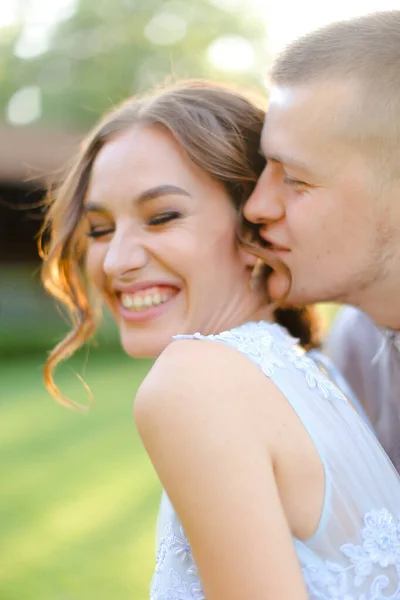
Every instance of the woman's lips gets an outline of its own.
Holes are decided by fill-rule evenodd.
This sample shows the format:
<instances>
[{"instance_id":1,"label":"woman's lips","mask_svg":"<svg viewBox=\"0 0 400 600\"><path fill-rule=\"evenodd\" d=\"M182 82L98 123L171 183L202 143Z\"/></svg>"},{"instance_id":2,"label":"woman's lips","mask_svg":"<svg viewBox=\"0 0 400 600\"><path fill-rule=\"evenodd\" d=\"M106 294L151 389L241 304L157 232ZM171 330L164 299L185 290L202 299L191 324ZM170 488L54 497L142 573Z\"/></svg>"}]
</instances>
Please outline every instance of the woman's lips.
<instances>
[{"instance_id":1,"label":"woman's lips","mask_svg":"<svg viewBox=\"0 0 400 600\"><path fill-rule=\"evenodd\" d=\"M162 285L152 285L148 287L143 287L137 291L125 291L120 293L119 298L119 311L124 320L135 322L148 320L157 316L163 312L166 308L176 297L180 290L176 286Z\"/></svg>"},{"instance_id":2,"label":"woman's lips","mask_svg":"<svg viewBox=\"0 0 400 600\"><path fill-rule=\"evenodd\" d=\"M146 288L136 292L122 292L120 296L120 301L123 307L137 312L145 310L164 303L171 299L176 294L176 290L170 287L152 286L153 287Z\"/></svg>"}]
</instances>

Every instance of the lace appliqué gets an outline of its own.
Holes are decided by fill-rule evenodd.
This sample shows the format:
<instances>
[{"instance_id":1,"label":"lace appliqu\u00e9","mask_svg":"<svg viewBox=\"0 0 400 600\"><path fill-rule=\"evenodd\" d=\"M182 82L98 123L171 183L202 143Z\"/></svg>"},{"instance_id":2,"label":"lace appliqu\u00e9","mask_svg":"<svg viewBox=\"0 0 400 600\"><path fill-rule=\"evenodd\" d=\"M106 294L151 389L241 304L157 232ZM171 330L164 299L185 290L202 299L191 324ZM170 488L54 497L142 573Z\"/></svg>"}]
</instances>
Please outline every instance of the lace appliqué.
<instances>
[{"instance_id":1,"label":"lace appliqu\u00e9","mask_svg":"<svg viewBox=\"0 0 400 600\"><path fill-rule=\"evenodd\" d=\"M346 544L341 546L340 551L348 560L348 564L344 566L331 562L307 566L303 570L303 575L311 598L325 600L399 600L400 596L400 518L396 518L386 509L369 511L364 518L364 526L362 530L362 545ZM369 586L369 591L354 595L354 591L361 588L365 589L365 585ZM391 584L397 584L396 590L384 593ZM379 574L375 574L378 567Z\"/></svg>"},{"instance_id":2,"label":"lace appliqu\u00e9","mask_svg":"<svg viewBox=\"0 0 400 600\"><path fill-rule=\"evenodd\" d=\"M181 525L179 528L179 535L176 535L172 525L168 525L165 529L159 544L156 561L156 566L151 585L150 600L205 600L205 596L198 575L197 568L194 562L189 542ZM177 558L184 572L182 577L174 568L165 569L165 563L166 559L169 554Z\"/></svg>"},{"instance_id":3,"label":"lace appliqu\u00e9","mask_svg":"<svg viewBox=\"0 0 400 600\"><path fill-rule=\"evenodd\" d=\"M331 394L347 403L342 393L318 368L314 361L306 356L304 350L297 345L298 340L290 336L284 328L277 324L262 322L250 322L239 327L216 335L204 336L198 332L192 335L182 335L174 336L174 339L206 339L224 342L246 355L260 366L265 375L271 377L275 372L276 368L285 368L284 358L297 369L302 371L309 387L316 388L326 399Z\"/></svg>"}]
</instances>

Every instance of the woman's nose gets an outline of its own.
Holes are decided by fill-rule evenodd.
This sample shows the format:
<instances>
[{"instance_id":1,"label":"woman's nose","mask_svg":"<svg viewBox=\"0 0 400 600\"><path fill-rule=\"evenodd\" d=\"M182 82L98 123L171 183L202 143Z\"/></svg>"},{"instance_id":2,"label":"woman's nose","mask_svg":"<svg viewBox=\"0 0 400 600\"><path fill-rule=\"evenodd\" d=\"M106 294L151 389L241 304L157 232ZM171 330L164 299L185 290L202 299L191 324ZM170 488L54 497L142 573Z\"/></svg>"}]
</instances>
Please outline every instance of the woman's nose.
<instances>
[{"instance_id":1,"label":"woman's nose","mask_svg":"<svg viewBox=\"0 0 400 600\"><path fill-rule=\"evenodd\" d=\"M138 239L130 235L121 235L116 232L110 242L103 264L103 270L107 277L116 279L131 271L136 271L144 267L148 261L148 252L143 243Z\"/></svg>"}]
</instances>

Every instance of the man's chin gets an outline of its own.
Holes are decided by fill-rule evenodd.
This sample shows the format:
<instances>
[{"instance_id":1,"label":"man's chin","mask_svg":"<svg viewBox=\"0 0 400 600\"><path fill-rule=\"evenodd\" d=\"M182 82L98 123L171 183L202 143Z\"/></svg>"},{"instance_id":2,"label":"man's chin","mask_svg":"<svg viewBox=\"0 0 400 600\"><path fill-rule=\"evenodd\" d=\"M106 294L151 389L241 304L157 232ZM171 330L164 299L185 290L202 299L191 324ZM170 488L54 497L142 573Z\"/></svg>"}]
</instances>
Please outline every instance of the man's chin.
<instances>
[{"instance_id":1,"label":"man's chin","mask_svg":"<svg viewBox=\"0 0 400 600\"><path fill-rule=\"evenodd\" d=\"M284 301L284 305L295 306L311 305L319 303L331 303L336 304L349 303L343 293L335 293L331 290L312 289L311 286L307 286L307 289L297 289L294 285L290 290Z\"/></svg>"}]
</instances>

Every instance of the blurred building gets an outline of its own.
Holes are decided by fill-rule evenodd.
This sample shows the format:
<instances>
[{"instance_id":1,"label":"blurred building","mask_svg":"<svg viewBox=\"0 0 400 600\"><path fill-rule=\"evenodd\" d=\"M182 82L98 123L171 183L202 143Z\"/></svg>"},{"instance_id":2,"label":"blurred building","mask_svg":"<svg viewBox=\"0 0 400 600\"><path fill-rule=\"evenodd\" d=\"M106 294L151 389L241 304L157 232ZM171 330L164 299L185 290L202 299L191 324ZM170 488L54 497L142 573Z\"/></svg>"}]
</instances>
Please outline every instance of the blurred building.
<instances>
[{"instance_id":1,"label":"blurred building","mask_svg":"<svg viewBox=\"0 0 400 600\"><path fill-rule=\"evenodd\" d=\"M0 130L0 266L11 263L38 263L36 236L42 220L42 212L37 206L44 196L47 185L71 158L79 147L80 135L60 130L29 127L18 128L1 124Z\"/></svg>"},{"instance_id":2,"label":"blurred building","mask_svg":"<svg viewBox=\"0 0 400 600\"><path fill-rule=\"evenodd\" d=\"M82 136L60 130L30 127L13 127L2 123L0 127L0 356L4 358L39 350L45 354L63 334L65 326L53 301L44 291L40 282L39 271L40 261L37 248L37 235L43 219L43 212L39 205L45 196L47 185L66 164L77 151Z\"/></svg>"}]
</instances>

